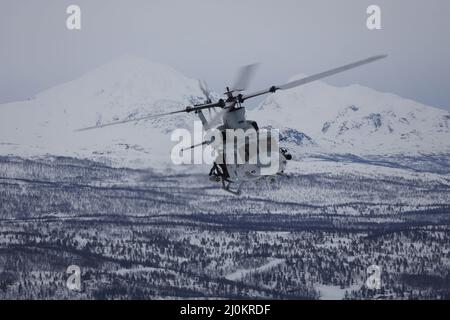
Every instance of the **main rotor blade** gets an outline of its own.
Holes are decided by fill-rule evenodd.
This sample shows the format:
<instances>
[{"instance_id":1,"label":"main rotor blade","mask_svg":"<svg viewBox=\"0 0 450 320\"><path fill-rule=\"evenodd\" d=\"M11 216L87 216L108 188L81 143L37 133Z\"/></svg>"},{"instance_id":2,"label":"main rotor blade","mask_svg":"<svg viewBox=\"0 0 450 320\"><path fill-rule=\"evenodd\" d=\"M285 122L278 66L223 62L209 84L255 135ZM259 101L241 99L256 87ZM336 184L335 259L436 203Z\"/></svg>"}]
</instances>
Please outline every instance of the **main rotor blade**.
<instances>
[{"instance_id":1,"label":"main rotor blade","mask_svg":"<svg viewBox=\"0 0 450 320\"><path fill-rule=\"evenodd\" d=\"M255 63L256 64L252 64L244 66L240 68L233 86L232 87L231 91L243 91L247 89L250 82L259 64Z\"/></svg>"},{"instance_id":2,"label":"main rotor blade","mask_svg":"<svg viewBox=\"0 0 450 320\"><path fill-rule=\"evenodd\" d=\"M137 118L122 120L108 123L100 125L87 127L75 130L77 132L85 131L89 130L102 128L115 125L138 121L155 118L181 113L187 113L194 112L198 110L208 109L218 107L224 107L224 100L219 100L218 102L212 103L191 107L187 107L183 110L181 110L165 113L153 115L149 115Z\"/></svg>"},{"instance_id":3,"label":"main rotor blade","mask_svg":"<svg viewBox=\"0 0 450 320\"><path fill-rule=\"evenodd\" d=\"M209 89L208 90L208 86L206 82L207 81L201 80L197 80L199 81L199 85L201 90L205 97L207 103L208 102L212 102L212 101Z\"/></svg>"},{"instance_id":4,"label":"main rotor blade","mask_svg":"<svg viewBox=\"0 0 450 320\"><path fill-rule=\"evenodd\" d=\"M285 90L289 89L309 83L324 78L358 67L367 64L387 57L387 55L378 55L372 57L349 64L333 69L314 75L301 79L290 82L282 85L276 86L272 86L271 88L259 91L248 95L242 96L241 101L244 101L251 98L265 94L270 93L276 92L278 90Z\"/></svg>"},{"instance_id":5,"label":"main rotor blade","mask_svg":"<svg viewBox=\"0 0 450 320\"><path fill-rule=\"evenodd\" d=\"M285 85L278 86L279 89L284 90L292 88L308 83L327 77L349 70L369 63L382 59L387 57L387 55L378 55L370 58L359 61L346 65L327 71L311 76L284 84Z\"/></svg>"}]
</instances>

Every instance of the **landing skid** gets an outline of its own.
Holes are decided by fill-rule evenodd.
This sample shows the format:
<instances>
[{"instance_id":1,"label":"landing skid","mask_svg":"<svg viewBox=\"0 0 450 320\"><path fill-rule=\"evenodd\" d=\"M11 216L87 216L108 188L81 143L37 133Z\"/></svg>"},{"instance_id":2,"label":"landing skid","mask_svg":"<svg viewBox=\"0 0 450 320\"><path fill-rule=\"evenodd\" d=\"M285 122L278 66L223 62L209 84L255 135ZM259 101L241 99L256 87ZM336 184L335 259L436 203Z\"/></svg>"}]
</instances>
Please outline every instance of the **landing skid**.
<instances>
[{"instance_id":1,"label":"landing skid","mask_svg":"<svg viewBox=\"0 0 450 320\"><path fill-rule=\"evenodd\" d=\"M226 181L226 180L222 178L222 185L224 190L235 195L241 195L241 188L243 183L233 183L235 182ZM237 188L232 188L233 185L235 185L237 184Z\"/></svg>"},{"instance_id":2,"label":"landing skid","mask_svg":"<svg viewBox=\"0 0 450 320\"><path fill-rule=\"evenodd\" d=\"M228 180L228 176L221 167L214 163L213 167L210 172L209 174L210 178L211 181L218 182L222 182L222 188L226 191L235 195L240 195L241 193L241 187L243 183L241 182L239 183Z\"/></svg>"}]
</instances>

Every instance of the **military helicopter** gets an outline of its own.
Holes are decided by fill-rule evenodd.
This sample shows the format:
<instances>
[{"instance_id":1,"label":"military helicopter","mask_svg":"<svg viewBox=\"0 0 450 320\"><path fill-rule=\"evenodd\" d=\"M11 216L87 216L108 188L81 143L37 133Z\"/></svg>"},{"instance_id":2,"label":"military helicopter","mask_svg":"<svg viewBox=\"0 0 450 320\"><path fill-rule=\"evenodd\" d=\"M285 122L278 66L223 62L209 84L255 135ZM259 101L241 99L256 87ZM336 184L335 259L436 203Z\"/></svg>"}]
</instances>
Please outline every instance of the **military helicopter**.
<instances>
[{"instance_id":1,"label":"military helicopter","mask_svg":"<svg viewBox=\"0 0 450 320\"><path fill-rule=\"evenodd\" d=\"M268 134L263 138L259 137L260 130L257 123L251 120L247 120L245 114L245 108L243 104L246 100L281 90L287 90L367 64L387 57L387 55L378 55L326 71L281 85L274 85L262 90L246 94L245 91L257 65L253 64L242 67L232 88L227 87L223 98L213 101L210 92L204 83L199 82L206 99L205 103L188 106L180 110L119 121L78 129L80 131L95 129L132 122L182 113L195 113L200 119L205 130L215 129L221 133L222 138L219 144L213 139L207 140L199 144L193 145L183 151L207 145L213 146L217 151L217 156L209 173L210 179L215 182L221 183L223 189L234 194L240 194L242 183L259 180L269 175L261 174L265 166L258 161L250 162L248 151L251 143L267 142L271 153L277 153L277 171L268 176L273 179L277 175L283 175L288 161L293 158L286 148L279 146L279 141ZM234 141L227 141L226 133L232 130L254 130L255 134L239 144ZM244 154L245 161L241 163L227 163L226 150L225 146L230 143L234 146L230 149L235 152ZM211 113L208 121L204 113L207 109ZM216 114L212 117L211 110L216 110ZM216 127L217 122L223 121L221 125Z\"/></svg>"}]
</instances>

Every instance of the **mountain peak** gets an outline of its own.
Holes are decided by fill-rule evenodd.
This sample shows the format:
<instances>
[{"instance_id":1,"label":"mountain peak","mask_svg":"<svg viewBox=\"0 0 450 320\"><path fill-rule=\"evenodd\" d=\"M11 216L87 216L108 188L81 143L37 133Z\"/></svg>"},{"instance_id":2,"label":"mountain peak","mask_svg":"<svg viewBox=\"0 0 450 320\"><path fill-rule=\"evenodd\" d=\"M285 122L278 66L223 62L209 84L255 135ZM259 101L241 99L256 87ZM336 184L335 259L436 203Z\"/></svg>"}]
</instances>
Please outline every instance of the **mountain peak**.
<instances>
[{"instance_id":1,"label":"mountain peak","mask_svg":"<svg viewBox=\"0 0 450 320\"><path fill-rule=\"evenodd\" d=\"M203 95L199 87L198 80L188 78L171 67L161 64L152 62L142 58L126 55L98 67L79 78L48 90L38 95L39 98L46 99L54 99L60 97L72 97L76 96L81 98L90 99L94 96L105 94L109 94L115 98L121 95L125 95L134 102L140 99L147 101L157 99L180 99L184 102L187 97L192 95L199 96Z\"/></svg>"},{"instance_id":2,"label":"mountain peak","mask_svg":"<svg viewBox=\"0 0 450 320\"><path fill-rule=\"evenodd\" d=\"M166 162L172 144L168 132L176 128L189 128L192 123L192 115L182 115L125 124L81 133L73 131L80 128L103 124L114 121L130 119L177 110L193 103L197 103L205 100L198 80L189 78L172 68L137 57L127 55L98 67L79 78L52 88L36 96L34 100L9 104L0 110L0 142L5 144L2 150L9 153L12 147L15 155L31 155L48 154L95 158L99 157L114 158L126 159L147 162L150 154L152 159L156 158Z\"/></svg>"}]
</instances>

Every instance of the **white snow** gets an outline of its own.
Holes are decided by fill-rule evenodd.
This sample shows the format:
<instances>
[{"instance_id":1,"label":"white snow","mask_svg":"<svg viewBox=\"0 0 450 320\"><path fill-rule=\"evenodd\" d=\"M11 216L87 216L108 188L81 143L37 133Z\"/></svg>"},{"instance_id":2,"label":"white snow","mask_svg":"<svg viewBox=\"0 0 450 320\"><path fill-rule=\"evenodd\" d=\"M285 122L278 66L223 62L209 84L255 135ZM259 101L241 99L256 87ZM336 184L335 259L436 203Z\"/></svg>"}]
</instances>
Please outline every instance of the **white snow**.
<instances>
[{"instance_id":1,"label":"white snow","mask_svg":"<svg viewBox=\"0 0 450 320\"><path fill-rule=\"evenodd\" d=\"M0 105L0 155L15 155L25 157L39 157L47 155L67 156L92 159L113 165L162 170L204 170L204 167L178 167L171 164L170 157L171 148L175 143L170 140L171 131L176 128L191 128L196 117L192 114L182 114L77 133L73 130L84 127L180 109L205 100L198 81L187 77L169 67L138 58L127 56L102 66L73 81L57 86L39 94L31 100ZM260 127L268 125L283 129L291 128L309 135L316 144L308 146L288 144L294 154L305 153L309 148L315 152L330 153L381 154L404 153L450 153L449 113L443 110L426 106L391 94L381 93L356 85L344 88L333 87L322 82L316 82L305 86L278 92L268 97L257 110L247 110L248 118L258 121Z\"/></svg>"},{"instance_id":2,"label":"white snow","mask_svg":"<svg viewBox=\"0 0 450 320\"><path fill-rule=\"evenodd\" d=\"M427 172L418 172L405 169L393 168L382 166L375 166L370 164L360 163L340 162L323 160L319 160L312 158L304 158L299 161L293 161L289 162L288 173L307 174L323 174L334 175L336 174L343 175L374 178L377 177L380 179L387 178L394 178L396 177L414 181L420 180L425 181L437 181L448 186L450 185L450 174L439 174Z\"/></svg>"},{"instance_id":3,"label":"white snow","mask_svg":"<svg viewBox=\"0 0 450 320\"><path fill-rule=\"evenodd\" d=\"M346 291L350 293L353 290L358 290L360 287L360 285L355 285L350 287L344 288L339 287L341 286L325 285L316 285L315 288L319 291L321 300L343 300L345 296Z\"/></svg>"},{"instance_id":4,"label":"white snow","mask_svg":"<svg viewBox=\"0 0 450 320\"><path fill-rule=\"evenodd\" d=\"M96 160L134 167L164 167L170 159L170 152L174 142L170 142L170 133L175 128L190 128L194 116L185 114L110 127L91 131L75 132L76 129L114 121L176 110L205 99L197 80L188 78L169 67L132 57L125 57L102 66L78 79L43 92L32 100L0 105L0 154L10 154L27 157L47 155L71 156Z\"/></svg>"}]
</instances>

